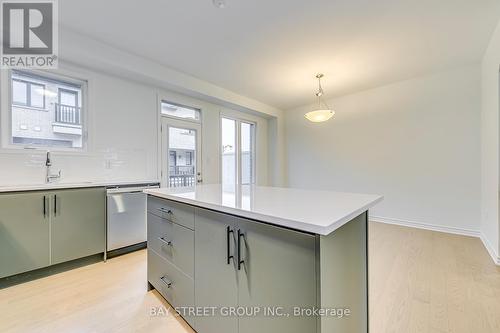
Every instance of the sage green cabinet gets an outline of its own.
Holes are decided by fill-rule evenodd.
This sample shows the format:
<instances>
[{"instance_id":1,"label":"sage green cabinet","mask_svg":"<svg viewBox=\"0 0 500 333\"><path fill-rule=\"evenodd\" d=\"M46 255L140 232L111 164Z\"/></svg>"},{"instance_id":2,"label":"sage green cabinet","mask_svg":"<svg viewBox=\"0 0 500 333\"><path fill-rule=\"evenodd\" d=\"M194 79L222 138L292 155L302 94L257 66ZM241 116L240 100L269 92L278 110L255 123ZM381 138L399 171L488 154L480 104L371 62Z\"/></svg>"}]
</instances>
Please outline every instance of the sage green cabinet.
<instances>
[{"instance_id":1,"label":"sage green cabinet","mask_svg":"<svg viewBox=\"0 0 500 333\"><path fill-rule=\"evenodd\" d=\"M56 264L104 252L105 236L105 220L104 216L105 208L105 190L102 188L86 188L82 189L70 189L51 192L51 246L52 260L51 264Z\"/></svg>"},{"instance_id":2,"label":"sage green cabinet","mask_svg":"<svg viewBox=\"0 0 500 333\"><path fill-rule=\"evenodd\" d=\"M316 332L316 317L293 316L294 307L303 308L313 308L317 305L315 236L248 220L238 219L238 228L240 232L240 250L242 263L238 278L238 306L246 308L261 308L261 313L256 316L243 316L239 318L239 333L267 333L282 332L293 333ZM263 314L263 307L276 310L276 315ZM290 314L288 316L279 314Z\"/></svg>"},{"instance_id":3,"label":"sage green cabinet","mask_svg":"<svg viewBox=\"0 0 500 333\"><path fill-rule=\"evenodd\" d=\"M195 301L197 307L238 307L238 291L235 248L236 220L230 216L196 208L195 221ZM208 333L233 333L238 332L238 318L231 316L220 316L220 312L213 316L198 316L195 329L199 332Z\"/></svg>"},{"instance_id":4,"label":"sage green cabinet","mask_svg":"<svg viewBox=\"0 0 500 333\"><path fill-rule=\"evenodd\" d=\"M44 267L50 265L49 236L48 197L46 194L37 192L30 192L26 193L0 194L0 278Z\"/></svg>"},{"instance_id":5,"label":"sage green cabinet","mask_svg":"<svg viewBox=\"0 0 500 333\"><path fill-rule=\"evenodd\" d=\"M293 333L316 332L316 318L293 317L293 307L312 308L317 304L316 271L316 239L314 235L297 232L202 209L196 209L195 220L195 299L196 307L214 307L225 309L229 307L251 309L258 308L260 312L257 316L233 316L197 317L196 330L202 333L249 333L253 332L266 333L282 332ZM263 312L277 310L284 315L289 312L290 316L269 316Z\"/></svg>"},{"instance_id":6,"label":"sage green cabinet","mask_svg":"<svg viewBox=\"0 0 500 333\"><path fill-rule=\"evenodd\" d=\"M48 191L32 191L0 194L0 278L9 276L104 252L105 242L105 188L83 188Z\"/></svg>"}]
</instances>

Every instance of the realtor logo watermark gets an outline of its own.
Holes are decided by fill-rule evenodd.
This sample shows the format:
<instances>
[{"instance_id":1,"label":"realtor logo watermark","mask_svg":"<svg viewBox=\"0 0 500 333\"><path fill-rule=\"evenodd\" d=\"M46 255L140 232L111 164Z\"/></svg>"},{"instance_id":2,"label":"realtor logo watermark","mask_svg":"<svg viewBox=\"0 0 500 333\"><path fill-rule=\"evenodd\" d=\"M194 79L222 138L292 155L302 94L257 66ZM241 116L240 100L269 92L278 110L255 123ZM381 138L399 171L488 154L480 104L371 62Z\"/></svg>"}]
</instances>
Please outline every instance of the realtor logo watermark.
<instances>
[{"instance_id":1,"label":"realtor logo watermark","mask_svg":"<svg viewBox=\"0 0 500 333\"><path fill-rule=\"evenodd\" d=\"M28 68L51 69L57 68L58 64L58 5L57 0L34 0L28 1L0 0L1 35L0 52L1 59L0 64L0 68Z\"/></svg>"}]
</instances>

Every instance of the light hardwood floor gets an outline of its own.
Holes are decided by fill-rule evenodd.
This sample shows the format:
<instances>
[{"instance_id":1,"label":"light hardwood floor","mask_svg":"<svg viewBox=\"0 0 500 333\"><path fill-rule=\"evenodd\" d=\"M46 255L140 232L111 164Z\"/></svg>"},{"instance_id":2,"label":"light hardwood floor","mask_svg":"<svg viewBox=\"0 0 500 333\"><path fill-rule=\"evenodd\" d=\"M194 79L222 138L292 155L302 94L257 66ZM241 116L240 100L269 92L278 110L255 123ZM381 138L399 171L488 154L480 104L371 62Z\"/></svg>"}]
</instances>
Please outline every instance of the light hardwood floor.
<instances>
[{"instance_id":1,"label":"light hardwood floor","mask_svg":"<svg viewBox=\"0 0 500 333\"><path fill-rule=\"evenodd\" d=\"M376 223L370 224L370 333L395 332L399 333L414 332L436 333L447 332L500 333L500 268L495 266L478 239ZM0 332L154 332L187 333L193 332L182 320L171 315L163 316L150 316L150 310L169 306L155 291L146 292L146 250L112 259L105 263L98 263L20 285L0 290Z\"/></svg>"},{"instance_id":2,"label":"light hardwood floor","mask_svg":"<svg viewBox=\"0 0 500 333\"><path fill-rule=\"evenodd\" d=\"M370 320L371 332L423 332L428 333L449 332L491 333L500 332L500 268L494 264L479 239L475 238L376 223L371 223L370 238Z\"/></svg>"}]
</instances>

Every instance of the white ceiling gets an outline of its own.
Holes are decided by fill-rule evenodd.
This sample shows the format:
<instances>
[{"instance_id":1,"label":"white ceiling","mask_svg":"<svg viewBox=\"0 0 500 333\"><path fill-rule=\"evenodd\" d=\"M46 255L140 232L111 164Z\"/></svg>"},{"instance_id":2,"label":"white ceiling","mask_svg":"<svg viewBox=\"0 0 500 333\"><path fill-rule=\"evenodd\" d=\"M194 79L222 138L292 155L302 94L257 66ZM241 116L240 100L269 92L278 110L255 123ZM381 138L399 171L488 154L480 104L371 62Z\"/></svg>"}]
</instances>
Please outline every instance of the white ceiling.
<instances>
[{"instance_id":1,"label":"white ceiling","mask_svg":"<svg viewBox=\"0 0 500 333\"><path fill-rule=\"evenodd\" d=\"M285 109L312 102L316 87L315 74L322 71L325 75L324 86L327 98L345 94L428 73L465 64L479 62L500 16L500 1L494 0L228 0L226 9L216 9L210 0L149 0L145 1L119 0L59 0L60 19L63 26L126 51L133 53L273 106Z\"/></svg>"}]
</instances>

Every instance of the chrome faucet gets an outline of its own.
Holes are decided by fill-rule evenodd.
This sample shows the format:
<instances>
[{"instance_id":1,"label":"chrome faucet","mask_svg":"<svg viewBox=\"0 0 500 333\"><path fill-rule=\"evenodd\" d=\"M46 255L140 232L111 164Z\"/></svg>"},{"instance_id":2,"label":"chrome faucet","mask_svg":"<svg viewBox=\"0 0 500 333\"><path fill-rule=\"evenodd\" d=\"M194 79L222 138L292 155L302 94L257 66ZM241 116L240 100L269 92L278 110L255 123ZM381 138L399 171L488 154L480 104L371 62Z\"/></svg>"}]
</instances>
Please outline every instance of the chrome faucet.
<instances>
[{"instance_id":1,"label":"chrome faucet","mask_svg":"<svg viewBox=\"0 0 500 333\"><path fill-rule=\"evenodd\" d=\"M50 151L47 151L46 156L46 161L45 166L46 164L46 183L50 183L53 181L51 180L60 179L61 177L61 170L59 170L57 174L52 174L51 171L52 162L51 160Z\"/></svg>"}]
</instances>

